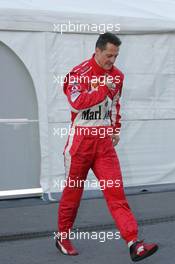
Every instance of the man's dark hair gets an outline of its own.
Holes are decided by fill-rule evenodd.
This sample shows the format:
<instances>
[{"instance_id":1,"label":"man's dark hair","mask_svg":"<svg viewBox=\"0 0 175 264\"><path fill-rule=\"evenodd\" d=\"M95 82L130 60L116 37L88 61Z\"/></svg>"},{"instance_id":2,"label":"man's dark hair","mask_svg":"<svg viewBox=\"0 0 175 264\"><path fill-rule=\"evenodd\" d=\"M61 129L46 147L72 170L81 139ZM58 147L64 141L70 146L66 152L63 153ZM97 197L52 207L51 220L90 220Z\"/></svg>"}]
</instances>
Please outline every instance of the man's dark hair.
<instances>
[{"instance_id":1,"label":"man's dark hair","mask_svg":"<svg viewBox=\"0 0 175 264\"><path fill-rule=\"evenodd\" d=\"M96 43L96 48L98 47L99 49L104 50L106 47L107 43L109 43L113 44L118 47L119 46L120 46L122 42L121 41L117 36L109 32L107 32L105 33L100 35Z\"/></svg>"}]
</instances>

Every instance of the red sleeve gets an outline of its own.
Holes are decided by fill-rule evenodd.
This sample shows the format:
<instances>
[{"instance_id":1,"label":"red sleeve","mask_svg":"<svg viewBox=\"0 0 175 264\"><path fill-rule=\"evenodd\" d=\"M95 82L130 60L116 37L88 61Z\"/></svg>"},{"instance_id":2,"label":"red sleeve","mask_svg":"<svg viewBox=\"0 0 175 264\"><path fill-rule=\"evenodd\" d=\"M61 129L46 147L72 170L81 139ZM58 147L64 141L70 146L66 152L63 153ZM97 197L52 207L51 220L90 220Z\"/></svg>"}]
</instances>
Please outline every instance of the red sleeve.
<instances>
[{"instance_id":1,"label":"red sleeve","mask_svg":"<svg viewBox=\"0 0 175 264\"><path fill-rule=\"evenodd\" d=\"M88 91L88 83L78 82L71 82L69 81L65 84L64 89L65 93L71 106L77 110L82 110L93 106L102 102L105 98L109 92L109 90L107 86L105 85L98 86L98 90ZM73 77L78 77L76 76L78 75L73 75ZM75 79L77 80L79 78Z\"/></svg>"}]
</instances>

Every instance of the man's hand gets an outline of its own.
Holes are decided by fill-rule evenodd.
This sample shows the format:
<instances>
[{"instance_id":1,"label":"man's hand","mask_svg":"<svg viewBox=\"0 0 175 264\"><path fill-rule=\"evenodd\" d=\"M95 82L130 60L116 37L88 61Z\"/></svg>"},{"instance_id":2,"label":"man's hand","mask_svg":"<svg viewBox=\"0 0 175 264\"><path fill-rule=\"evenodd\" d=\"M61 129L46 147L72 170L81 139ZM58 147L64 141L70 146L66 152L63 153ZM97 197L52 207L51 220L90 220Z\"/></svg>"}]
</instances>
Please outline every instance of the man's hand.
<instances>
[{"instance_id":1,"label":"man's hand","mask_svg":"<svg viewBox=\"0 0 175 264\"><path fill-rule=\"evenodd\" d=\"M113 81L111 80L112 79L108 77L110 76L106 75L105 78L105 85L109 88L107 89L111 89L113 86Z\"/></svg>"},{"instance_id":2,"label":"man's hand","mask_svg":"<svg viewBox=\"0 0 175 264\"><path fill-rule=\"evenodd\" d=\"M118 143L120 139L119 134L114 134L111 136L113 144L115 147Z\"/></svg>"}]
</instances>

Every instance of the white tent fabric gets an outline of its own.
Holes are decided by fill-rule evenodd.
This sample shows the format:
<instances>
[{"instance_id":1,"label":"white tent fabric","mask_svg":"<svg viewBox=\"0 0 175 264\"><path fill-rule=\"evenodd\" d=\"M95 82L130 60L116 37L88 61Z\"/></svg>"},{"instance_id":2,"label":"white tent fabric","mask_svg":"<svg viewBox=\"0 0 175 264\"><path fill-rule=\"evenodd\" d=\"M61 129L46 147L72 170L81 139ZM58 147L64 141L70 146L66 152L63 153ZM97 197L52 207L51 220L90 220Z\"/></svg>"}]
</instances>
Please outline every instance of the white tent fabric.
<instances>
[{"instance_id":1,"label":"white tent fabric","mask_svg":"<svg viewBox=\"0 0 175 264\"><path fill-rule=\"evenodd\" d=\"M92 30L81 32L69 32L62 34L53 30L53 24L69 23L87 24L120 24L120 30L117 34L121 37L122 43L120 54L116 65L125 73L125 80L121 104L122 110L122 129L120 145L117 147L121 164L125 186L135 186L155 184L175 183L175 143L174 139L175 123L175 17L175 1L149 0L145 2L136 0L130 1L113 0L109 2L101 1L91 1L87 3L80 1L34 1L9 1L0 0L0 40L13 50L25 64L31 75L35 86L38 103L40 131L41 157L41 185L45 193L52 193L60 190L59 181L64 178L64 165L62 152L67 136L60 136L61 129L69 128L70 116L69 107L62 90L62 84L58 82L58 78L63 77L73 66L90 57L94 50L94 45L100 30L96 31ZM94 179L91 174L89 179Z\"/></svg>"},{"instance_id":2,"label":"white tent fabric","mask_svg":"<svg viewBox=\"0 0 175 264\"><path fill-rule=\"evenodd\" d=\"M71 22L71 23L96 24L121 24L121 32L141 32L170 31L174 31L175 19L174 15L175 9L175 2L172 0L150 0L145 2L137 0L132 1L130 0L112 0L109 2L97 0L98 1L91 1L83 2L79 0L75 2L71 0L63 1L65 0L39 0L35 1L23 0L19 0L15 1L11 0L0 0L0 29L17 30L48 31L53 31L53 24L61 24ZM90 33L94 33L93 29ZM85 30L86 33L90 31Z\"/></svg>"}]
</instances>

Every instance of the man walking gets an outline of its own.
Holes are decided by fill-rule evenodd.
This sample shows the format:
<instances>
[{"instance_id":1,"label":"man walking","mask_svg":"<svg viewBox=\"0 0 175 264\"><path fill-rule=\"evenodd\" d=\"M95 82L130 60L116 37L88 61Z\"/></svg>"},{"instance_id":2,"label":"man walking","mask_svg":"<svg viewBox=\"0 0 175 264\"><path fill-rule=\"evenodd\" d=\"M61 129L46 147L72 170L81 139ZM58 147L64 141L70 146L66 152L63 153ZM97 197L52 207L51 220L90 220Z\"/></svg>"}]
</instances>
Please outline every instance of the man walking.
<instances>
[{"instance_id":1,"label":"man walking","mask_svg":"<svg viewBox=\"0 0 175 264\"><path fill-rule=\"evenodd\" d=\"M99 36L92 58L73 68L71 72L65 77L64 90L71 108L71 114L72 124L71 129L73 133L70 134L64 151L66 175L67 182L74 181L74 187L66 185L63 191L58 211L58 234L56 238L56 247L63 253L69 255L77 255L78 251L75 249L68 236L76 217L83 191L83 181L85 181L90 167L99 181L105 181L106 183L103 193L107 203L109 210L122 237L126 242L130 250L131 259L134 261L139 261L153 254L159 247L155 244L148 244L138 240L138 227L137 222L129 206L126 198L124 192L122 177L119 161L116 153L114 147L119 142L120 122L120 108L119 99L121 95L124 76L122 72L113 65L119 53L121 42L119 38L115 35L107 32ZM67 234L66 238L61 235ZM108 186L109 181L113 183Z\"/></svg>"}]
</instances>

